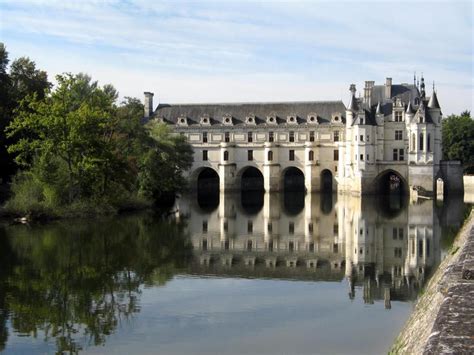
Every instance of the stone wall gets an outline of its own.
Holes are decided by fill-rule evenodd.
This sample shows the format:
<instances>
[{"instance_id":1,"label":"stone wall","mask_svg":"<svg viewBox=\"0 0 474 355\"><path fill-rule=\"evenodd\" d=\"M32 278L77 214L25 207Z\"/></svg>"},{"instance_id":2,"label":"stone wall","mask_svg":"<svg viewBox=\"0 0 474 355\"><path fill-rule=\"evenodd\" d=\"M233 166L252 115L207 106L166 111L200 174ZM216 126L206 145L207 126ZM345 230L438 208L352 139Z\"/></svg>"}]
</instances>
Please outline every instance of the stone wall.
<instances>
[{"instance_id":1,"label":"stone wall","mask_svg":"<svg viewBox=\"0 0 474 355\"><path fill-rule=\"evenodd\" d=\"M474 203L474 175L466 175L463 177L464 187L464 201L467 203Z\"/></svg>"},{"instance_id":2,"label":"stone wall","mask_svg":"<svg viewBox=\"0 0 474 355\"><path fill-rule=\"evenodd\" d=\"M404 328L395 341L389 353L394 354L437 354L444 353L455 354L474 353L474 218L474 209L470 215L455 241L448 256L443 261L425 288Z\"/></svg>"}]
</instances>

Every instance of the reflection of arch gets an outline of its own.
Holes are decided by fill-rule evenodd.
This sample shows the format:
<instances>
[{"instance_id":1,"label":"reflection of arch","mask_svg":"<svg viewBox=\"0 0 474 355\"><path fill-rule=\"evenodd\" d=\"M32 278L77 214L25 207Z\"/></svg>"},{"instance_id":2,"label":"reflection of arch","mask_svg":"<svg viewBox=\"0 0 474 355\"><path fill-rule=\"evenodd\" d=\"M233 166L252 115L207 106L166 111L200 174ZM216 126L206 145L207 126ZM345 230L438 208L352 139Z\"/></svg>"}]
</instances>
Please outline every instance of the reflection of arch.
<instances>
[{"instance_id":1,"label":"reflection of arch","mask_svg":"<svg viewBox=\"0 0 474 355\"><path fill-rule=\"evenodd\" d=\"M241 193L241 205L243 212L247 215L254 215L258 213L262 209L264 202L264 190L242 190Z\"/></svg>"},{"instance_id":2,"label":"reflection of arch","mask_svg":"<svg viewBox=\"0 0 474 355\"><path fill-rule=\"evenodd\" d=\"M290 193L283 193L283 209L288 216L295 216L299 214L303 210L305 206L305 193L303 189L299 191L293 191Z\"/></svg>"},{"instance_id":3,"label":"reflection of arch","mask_svg":"<svg viewBox=\"0 0 474 355\"><path fill-rule=\"evenodd\" d=\"M215 209L219 204L219 176L217 172L213 169L208 167L204 167L196 170L192 175L192 179L197 189L197 200L200 207L205 211L211 211Z\"/></svg>"},{"instance_id":4,"label":"reflection of arch","mask_svg":"<svg viewBox=\"0 0 474 355\"><path fill-rule=\"evenodd\" d=\"M324 169L321 173L321 192L326 192L331 193L333 190L333 175L331 171L327 169Z\"/></svg>"},{"instance_id":5,"label":"reflection of arch","mask_svg":"<svg viewBox=\"0 0 474 355\"><path fill-rule=\"evenodd\" d=\"M302 170L296 167L288 167L282 171L282 182L281 186L282 186L284 191L305 191L305 179L304 174Z\"/></svg>"},{"instance_id":6,"label":"reflection of arch","mask_svg":"<svg viewBox=\"0 0 474 355\"><path fill-rule=\"evenodd\" d=\"M239 183L241 191L264 191L264 179L263 175L261 171L255 167L251 166L248 166L241 169L237 175L237 182Z\"/></svg>"}]
</instances>

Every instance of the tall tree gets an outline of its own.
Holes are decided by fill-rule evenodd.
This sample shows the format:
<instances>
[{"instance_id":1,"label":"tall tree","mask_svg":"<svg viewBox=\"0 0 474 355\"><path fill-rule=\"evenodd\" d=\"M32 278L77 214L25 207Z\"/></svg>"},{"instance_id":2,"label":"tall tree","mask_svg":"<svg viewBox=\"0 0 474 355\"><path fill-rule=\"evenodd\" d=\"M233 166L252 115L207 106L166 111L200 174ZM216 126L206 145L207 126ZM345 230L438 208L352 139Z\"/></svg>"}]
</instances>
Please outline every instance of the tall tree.
<instances>
[{"instance_id":1,"label":"tall tree","mask_svg":"<svg viewBox=\"0 0 474 355\"><path fill-rule=\"evenodd\" d=\"M7 151L7 146L15 143L20 137L8 139L5 134L5 129L13 119L15 115L15 111L19 106L21 101L29 95L36 95L38 99L44 98L45 91L51 87L51 83L48 82L47 73L36 68L35 62L26 57L22 57L17 59L12 62L8 73L8 53L4 44L0 42L0 167L0 179L7 180L17 170L13 158Z\"/></svg>"},{"instance_id":2,"label":"tall tree","mask_svg":"<svg viewBox=\"0 0 474 355\"><path fill-rule=\"evenodd\" d=\"M474 121L471 117L469 111L464 111L459 116L453 115L448 116L443 122L442 130L443 138L443 155L444 159L453 160L460 160L466 170L474 166Z\"/></svg>"}]
</instances>

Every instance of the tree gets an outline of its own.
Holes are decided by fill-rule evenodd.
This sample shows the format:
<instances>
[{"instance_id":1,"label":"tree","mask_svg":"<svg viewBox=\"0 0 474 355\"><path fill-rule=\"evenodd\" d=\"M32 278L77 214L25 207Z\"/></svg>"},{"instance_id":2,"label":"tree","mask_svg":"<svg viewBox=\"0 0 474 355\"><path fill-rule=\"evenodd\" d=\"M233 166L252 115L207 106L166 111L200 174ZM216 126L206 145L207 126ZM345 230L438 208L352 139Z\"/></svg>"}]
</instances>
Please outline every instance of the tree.
<instances>
[{"instance_id":1,"label":"tree","mask_svg":"<svg viewBox=\"0 0 474 355\"><path fill-rule=\"evenodd\" d=\"M5 134L5 129L11 122L15 115L15 110L23 99L29 95L36 95L40 99L44 97L45 91L51 87L51 83L48 82L47 73L36 68L35 62L26 57L19 58L13 61L10 67L10 71L8 74L8 53L3 43L0 43L0 167L0 179L7 180L13 175L16 170L13 157L7 151L7 146L16 143L20 137L12 138L8 139Z\"/></svg>"},{"instance_id":2,"label":"tree","mask_svg":"<svg viewBox=\"0 0 474 355\"><path fill-rule=\"evenodd\" d=\"M471 117L469 111L463 111L460 116L452 115L443 120L442 128L443 142L443 158L449 160L460 160L462 163L465 169L467 169L474 166L474 121Z\"/></svg>"}]
</instances>

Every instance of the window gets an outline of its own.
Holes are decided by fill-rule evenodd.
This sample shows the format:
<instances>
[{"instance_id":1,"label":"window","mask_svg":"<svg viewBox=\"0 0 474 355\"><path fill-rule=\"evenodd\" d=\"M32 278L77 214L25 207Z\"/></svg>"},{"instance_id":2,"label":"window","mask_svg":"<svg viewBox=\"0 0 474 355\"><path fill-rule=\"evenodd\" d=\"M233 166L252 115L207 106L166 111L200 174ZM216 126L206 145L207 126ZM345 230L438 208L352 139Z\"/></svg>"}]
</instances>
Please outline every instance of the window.
<instances>
[{"instance_id":1,"label":"window","mask_svg":"<svg viewBox=\"0 0 474 355\"><path fill-rule=\"evenodd\" d=\"M421 116L419 118L420 123L424 123L424 118L425 117Z\"/></svg>"},{"instance_id":2,"label":"window","mask_svg":"<svg viewBox=\"0 0 474 355\"><path fill-rule=\"evenodd\" d=\"M203 143L207 143L208 141L208 136L207 132L203 132L203 137L202 139Z\"/></svg>"},{"instance_id":3,"label":"window","mask_svg":"<svg viewBox=\"0 0 474 355\"><path fill-rule=\"evenodd\" d=\"M399 159L400 161L404 161L404 149L399 149Z\"/></svg>"},{"instance_id":4,"label":"window","mask_svg":"<svg viewBox=\"0 0 474 355\"><path fill-rule=\"evenodd\" d=\"M403 120L403 113L400 111L395 111L394 114L394 121L397 122L402 122Z\"/></svg>"},{"instance_id":5,"label":"window","mask_svg":"<svg viewBox=\"0 0 474 355\"><path fill-rule=\"evenodd\" d=\"M293 252L294 250L294 242L292 241L291 240L288 244L288 248L290 252ZM290 264L292 266L293 266L291 261Z\"/></svg>"},{"instance_id":6,"label":"window","mask_svg":"<svg viewBox=\"0 0 474 355\"><path fill-rule=\"evenodd\" d=\"M364 119L362 118L360 118L360 125L364 125Z\"/></svg>"},{"instance_id":7,"label":"window","mask_svg":"<svg viewBox=\"0 0 474 355\"><path fill-rule=\"evenodd\" d=\"M274 142L274 132L269 132L269 142Z\"/></svg>"},{"instance_id":8,"label":"window","mask_svg":"<svg viewBox=\"0 0 474 355\"><path fill-rule=\"evenodd\" d=\"M224 248L225 250L229 250L229 242L227 239L224 243Z\"/></svg>"},{"instance_id":9,"label":"window","mask_svg":"<svg viewBox=\"0 0 474 355\"><path fill-rule=\"evenodd\" d=\"M412 135L412 145L411 147L412 151L416 150L416 136L414 132Z\"/></svg>"},{"instance_id":10,"label":"window","mask_svg":"<svg viewBox=\"0 0 474 355\"><path fill-rule=\"evenodd\" d=\"M202 248L203 250L207 250L208 244L207 239L203 239L202 242Z\"/></svg>"},{"instance_id":11,"label":"window","mask_svg":"<svg viewBox=\"0 0 474 355\"><path fill-rule=\"evenodd\" d=\"M313 161L314 159L314 151L310 150L312 151L309 151L308 158L309 161Z\"/></svg>"},{"instance_id":12,"label":"window","mask_svg":"<svg viewBox=\"0 0 474 355\"><path fill-rule=\"evenodd\" d=\"M247 230L248 233L251 234L253 233L253 223L252 221L248 221Z\"/></svg>"},{"instance_id":13,"label":"window","mask_svg":"<svg viewBox=\"0 0 474 355\"><path fill-rule=\"evenodd\" d=\"M252 240L248 240L247 245L247 251L251 251L252 249Z\"/></svg>"},{"instance_id":14,"label":"window","mask_svg":"<svg viewBox=\"0 0 474 355\"><path fill-rule=\"evenodd\" d=\"M393 228L392 235L393 240L398 240L396 239L403 240L404 234L404 229L402 228Z\"/></svg>"},{"instance_id":15,"label":"window","mask_svg":"<svg viewBox=\"0 0 474 355\"><path fill-rule=\"evenodd\" d=\"M294 161L295 159L295 151L293 150L289 150L289 159L290 161Z\"/></svg>"},{"instance_id":16,"label":"window","mask_svg":"<svg viewBox=\"0 0 474 355\"><path fill-rule=\"evenodd\" d=\"M272 231L272 223L271 222L267 224L267 230L270 234Z\"/></svg>"},{"instance_id":17,"label":"window","mask_svg":"<svg viewBox=\"0 0 474 355\"><path fill-rule=\"evenodd\" d=\"M268 151L267 156L268 161L273 161L273 151Z\"/></svg>"},{"instance_id":18,"label":"window","mask_svg":"<svg viewBox=\"0 0 474 355\"><path fill-rule=\"evenodd\" d=\"M202 159L203 161L207 161L208 159L208 152L207 150L203 150L202 153Z\"/></svg>"},{"instance_id":19,"label":"window","mask_svg":"<svg viewBox=\"0 0 474 355\"><path fill-rule=\"evenodd\" d=\"M290 222L289 225L289 234L292 235L294 234L294 222Z\"/></svg>"},{"instance_id":20,"label":"window","mask_svg":"<svg viewBox=\"0 0 474 355\"><path fill-rule=\"evenodd\" d=\"M360 160L363 161L364 159L364 155L362 154L360 154Z\"/></svg>"},{"instance_id":21,"label":"window","mask_svg":"<svg viewBox=\"0 0 474 355\"><path fill-rule=\"evenodd\" d=\"M207 233L208 231L208 223L207 221L203 221L202 224L202 231L203 233Z\"/></svg>"},{"instance_id":22,"label":"window","mask_svg":"<svg viewBox=\"0 0 474 355\"><path fill-rule=\"evenodd\" d=\"M225 139L224 138L225 142L230 142L230 134L229 132L226 132L224 133Z\"/></svg>"},{"instance_id":23,"label":"window","mask_svg":"<svg viewBox=\"0 0 474 355\"><path fill-rule=\"evenodd\" d=\"M430 152L431 152L431 136L429 133L427 136L427 151Z\"/></svg>"},{"instance_id":24,"label":"window","mask_svg":"<svg viewBox=\"0 0 474 355\"><path fill-rule=\"evenodd\" d=\"M402 248L397 247L395 248L394 249L394 257L401 258L402 256Z\"/></svg>"},{"instance_id":25,"label":"window","mask_svg":"<svg viewBox=\"0 0 474 355\"><path fill-rule=\"evenodd\" d=\"M404 161L404 149L393 149L393 160L396 161Z\"/></svg>"},{"instance_id":26,"label":"window","mask_svg":"<svg viewBox=\"0 0 474 355\"><path fill-rule=\"evenodd\" d=\"M308 232L309 234L313 234L313 223L309 223L308 226Z\"/></svg>"},{"instance_id":27,"label":"window","mask_svg":"<svg viewBox=\"0 0 474 355\"><path fill-rule=\"evenodd\" d=\"M253 139L252 132L248 132L247 135L247 140L249 143L253 142Z\"/></svg>"},{"instance_id":28,"label":"window","mask_svg":"<svg viewBox=\"0 0 474 355\"><path fill-rule=\"evenodd\" d=\"M294 142L295 140L295 136L294 131L290 131L289 134L289 140L290 142Z\"/></svg>"},{"instance_id":29,"label":"window","mask_svg":"<svg viewBox=\"0 0 474 355\"><path fill-rule=\"evenodd\" d=\"M269 242L268 245L268 249L271 253L273 250L273 242Z\"/></svg>"},{"instance_id":30,"label":"window","mask_svg":"<svg viewBox=\"0 0 474 355\"><path fill-rule=\"evenodd\" d=\"M364 140L364 136L362 135L360 135L360 141L363 142Z\"/></svg>"},{"instance_id":31,"label":"window","mask_svg":"<svg viewBox=\"0 0 474 355\"><path fill-rule=\"evenodd\" d=\"M396 130L395 133L395 140L403 140L403 132L400 130Z\"/></svg>"},{"instance_id":32,"label":"window","mask_svg":"<svg viewBox=\"0 0 474 355\"><path fill-rule=\"evenodd\" d=\"M253 159L253 150L248 150L248 161L252 161Z\"/></svg>"},{"instance_id":33,"label":"window","mask_svg":"<svg viewBox=\"0 0 474 355\"><path fill-rule=\"evenodd\" d=\"M333 139L335 142L339 141L340 138L339 131L334 131L333 135Z\"/></svg>"},{"instance_id":34,"label":"window","mask_svg":"<svg viewBox=\"0 0 474 355\"><path fill-rule=\"evenodd\" d=\"M366 161L369 161L369 154L366 154Z\"/></svg>"},{"instance_id":35,"label":"window","mask_svg":"<svg viewBox=\"0 0 474 355\"><path fill-rule=\"evenodd\" d=\"M314 242L311 242L309 245L309 250L310 252L314 252Z\"/></svg>"},{"instance_id":36,"label":"window","mask_svg":"<svg viewBox=\"0 0 474 355\"><path fill-rule=\"evenodd\" d=\"M314 142L315 140L315 133L314 131L310 131L309 134L309 140L310 142Z\"/></svg>"},{"instance_id":37,"label":"window","mask_svg":"<svg viewBox=\"0 0 474 355\"><path fill-rule=\"evenodd\" d=\"M223 226L224 232L228 232L228 221L224 221Z\"/></svg>"},{"instance_id":38,"label":"window","mask_svg":"<svg viewBox=\"0 0 474 355\"><path fill-rule=\"evenodd\" d=\"M419 144L419 150L423 150L423 146L424 144L423 145L424 141L423 143L424 139L424 134L422 133L420 133Z\"/></svg>"},{"instance_id":39,"label":"window","mask_svg":"<svg viewBox=\"0 0 474 355\"><path fill-rule=\"evenodd\" d=\"M229 159L229 153L228 151L224 151L223 155L223 159L224 161L228 161Z\"/></svg>"},{"instance_id":40,"label":"window","mask_svg":"<svg viewBox=\"0 0 474 355\"><path fill-rule=\"evenodd\" d=\"M333 157L334 161L339 161L339 149L338 151L337 149L333 151Z\"/></svg>"}]
</instances>

